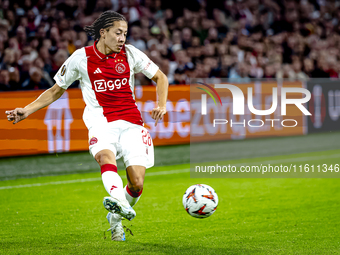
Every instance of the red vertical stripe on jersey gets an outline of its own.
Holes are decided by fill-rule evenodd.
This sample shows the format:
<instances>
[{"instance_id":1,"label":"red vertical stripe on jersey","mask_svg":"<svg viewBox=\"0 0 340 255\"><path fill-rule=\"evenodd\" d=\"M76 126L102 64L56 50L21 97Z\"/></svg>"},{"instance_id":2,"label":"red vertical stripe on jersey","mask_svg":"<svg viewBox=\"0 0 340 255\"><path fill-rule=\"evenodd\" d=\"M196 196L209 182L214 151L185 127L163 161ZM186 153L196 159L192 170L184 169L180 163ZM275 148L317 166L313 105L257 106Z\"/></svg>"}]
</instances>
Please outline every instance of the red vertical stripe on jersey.
<instances>
[{"instance_id":1,"label":"red vertical stripe on jersey","mask_svg":"<svg viewBox=\"0 0 340 255\"><path fill-rule=\"evenodd\" d=\"M95 47L96 41L93 46L84 47L88 58L87 63L87 69L89 77L99 105L103 107L103 113L109 123L116 120L125 120L134 124L143 125L141 114L138 109L130 87L130 68L127 59L125 48L124 46L120 53L114 53L109 55L105 55L99 52Z\"/></svg>"}]
</instances>

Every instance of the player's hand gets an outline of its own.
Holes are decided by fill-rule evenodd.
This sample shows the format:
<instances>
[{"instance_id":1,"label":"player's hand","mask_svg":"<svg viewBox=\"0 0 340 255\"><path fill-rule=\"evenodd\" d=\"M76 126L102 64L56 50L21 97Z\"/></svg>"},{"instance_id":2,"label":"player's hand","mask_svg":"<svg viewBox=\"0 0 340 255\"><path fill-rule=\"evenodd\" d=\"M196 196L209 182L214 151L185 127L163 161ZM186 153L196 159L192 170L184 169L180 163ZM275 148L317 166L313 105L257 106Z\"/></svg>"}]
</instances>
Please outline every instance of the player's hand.
<instances>
[{"instance_id":1,"label":"player's hand","mask_svg":"<svg viewBox=\"0 0 340 255\"><path fill-rule=\"evenodd\" d=\"M17 108L14 110L6 111L8 121L12 122L13 120L13 124L15 124L22 120L23 120L28 117L28 112L23 108Z\"/></svg>"},{"instance_id":2,"label":"player's hand","mask_svg":"<svg viewBox=\"0 0 340 255\"><path fill-rule=\"evenodd\" d=\"M157 107L152 110L152 115L151 115L152 117L155 121L155 125L156 127L158 122L160 119L161 121L163 117L166 113L166 107Z\"/></svg>"}]
</instances>

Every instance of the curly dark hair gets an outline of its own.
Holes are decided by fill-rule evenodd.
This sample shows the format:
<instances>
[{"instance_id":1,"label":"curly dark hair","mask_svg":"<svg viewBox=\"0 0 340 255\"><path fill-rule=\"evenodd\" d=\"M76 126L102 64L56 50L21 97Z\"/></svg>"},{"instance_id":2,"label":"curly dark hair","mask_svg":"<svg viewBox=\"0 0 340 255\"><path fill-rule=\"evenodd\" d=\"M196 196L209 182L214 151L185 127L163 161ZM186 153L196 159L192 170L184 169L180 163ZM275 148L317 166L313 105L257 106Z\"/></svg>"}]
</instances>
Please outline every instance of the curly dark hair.
<instances>
[{"instance_id":1,"label":"curly dark hair","mask_svg":"<svg viewBox=\"0 0 340 255\"><path fill-rule=\"evenodd\" d=\"M89 26L84 27L85 32L95 40L99 40L101 36L100 35L100 30L103 29L107 29L113 26L114 21L123 21L127 22L124 16L116 12L112 11L105 11Z\"/></svg>"}]
</instances>

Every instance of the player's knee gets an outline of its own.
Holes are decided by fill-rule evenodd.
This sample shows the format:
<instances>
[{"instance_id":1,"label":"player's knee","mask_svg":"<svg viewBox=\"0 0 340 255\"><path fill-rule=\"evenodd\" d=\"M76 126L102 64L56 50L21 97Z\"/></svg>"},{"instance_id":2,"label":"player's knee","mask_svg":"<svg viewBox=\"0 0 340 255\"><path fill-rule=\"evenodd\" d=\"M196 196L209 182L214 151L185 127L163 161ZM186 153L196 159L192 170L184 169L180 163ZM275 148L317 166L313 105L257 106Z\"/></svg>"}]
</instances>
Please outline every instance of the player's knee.
<instances>
[{"instance_id":1,"label":"player's knee","mask_svg":"<svg viewBox=\"0 0 340 255\"><path fill-rule=\"evenodd\" d=\"M95 159L101 167L103 165L106 164L111 163L111 158L109 154L104 152L99 152L95 155Z\"/></svg>"},{"instance_id":2,"label":"player's knee","mask_svg":"<svg viewBox=\"0 0 340 255\"><path fill-rule=\"evenodd\" d=\"M131 186L130 184L129 189L135 192L140 192L143 188L143 182L141 180L137 180L133 183L131 183Z\"/></svg>"}]
</instances>

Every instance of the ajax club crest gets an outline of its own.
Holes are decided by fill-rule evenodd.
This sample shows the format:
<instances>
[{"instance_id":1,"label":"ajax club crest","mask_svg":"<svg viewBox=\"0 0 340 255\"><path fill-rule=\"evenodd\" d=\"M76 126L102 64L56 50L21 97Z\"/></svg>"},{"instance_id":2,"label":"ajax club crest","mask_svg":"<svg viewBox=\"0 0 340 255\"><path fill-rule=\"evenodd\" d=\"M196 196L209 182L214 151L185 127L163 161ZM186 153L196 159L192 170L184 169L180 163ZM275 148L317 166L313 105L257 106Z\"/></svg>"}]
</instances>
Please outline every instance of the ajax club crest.
<instances>
[{"instance_id":1,"label":"ajax club crest","mask_svg":"<svg viewBox=\"0 0 340 255\"><path fill-rule=\"evenodd\" d=\"M126 69L125 65L122 63L117 63L115 67L116 72L120 74L124 73Z\"/></svg>"}]
</instances>

